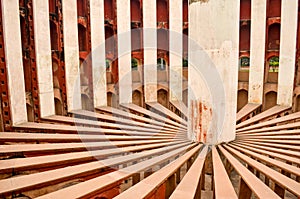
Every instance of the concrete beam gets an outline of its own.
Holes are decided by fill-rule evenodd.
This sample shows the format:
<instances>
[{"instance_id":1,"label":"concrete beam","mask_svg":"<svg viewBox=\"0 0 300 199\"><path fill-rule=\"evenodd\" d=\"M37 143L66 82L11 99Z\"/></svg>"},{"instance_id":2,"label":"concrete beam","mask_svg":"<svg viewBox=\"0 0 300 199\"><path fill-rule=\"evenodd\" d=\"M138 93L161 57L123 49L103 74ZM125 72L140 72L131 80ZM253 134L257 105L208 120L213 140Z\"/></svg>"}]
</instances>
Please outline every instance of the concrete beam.
<instances>
[{"instance_id":1,"label":"concrete beam","mask_svg":"<svg viewBox=\"0 0 300 199\"><path fill-rule=\"evenodd\" d=\"M20 27L19 6L19 0L5 0L1 1L2 7L3 33L5 53L5 57L7 72L9 95L11 114L12 124L15 125L23 122L27 122L26 100L24 75L22 59L21 33Z\"/></svg>"},{"instance_id":2,"label":"concrete beam","mask_svg":"<svg viewBox=\"0 0 300 199\"><path fill-rule=\"evenodd\" d=\"M49 16L49 11L48 0L33 0L34 29L35 43L36 60L37 74L39 91L40 113L42 118L47 116L54 115L55 113L54 99L53 82L52 62L51 53L50 31Z\"/></svg>"}]
</instances>

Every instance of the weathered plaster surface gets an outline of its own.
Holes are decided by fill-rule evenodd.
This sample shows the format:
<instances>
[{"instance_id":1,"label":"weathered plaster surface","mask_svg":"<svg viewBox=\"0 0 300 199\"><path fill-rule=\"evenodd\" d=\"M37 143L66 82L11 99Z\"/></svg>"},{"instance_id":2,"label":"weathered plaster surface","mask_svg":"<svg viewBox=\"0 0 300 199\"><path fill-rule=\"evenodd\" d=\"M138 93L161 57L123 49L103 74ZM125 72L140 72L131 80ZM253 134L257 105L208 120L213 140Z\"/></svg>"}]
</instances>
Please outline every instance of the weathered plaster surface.
<instances>
[{"instance_id":1,"label":"weathered plaster surface","mask_svg":"<svg viewBox=\"0 0 300 199\"><path fill-rule=\"evenodd\" d=\"M208 0L189 0L189 2L190 4L199 2L202 3L206 3L210 1Z\"/></svg>"},{"instance_id":2,"label":"weathered plaster surface","mask_svg":"<svg viewBox=\"0 0 300 199\"><path fill-rule=\"evenodd\" d=\"M236 104L237 92L238 65L239 19L239 0L222 0L217 1L198 2L191 4L189 8L189 65L189 117L189 137L202 142L205 136L205 142L210 143L214 143L227 142L235 139ZM200 130L194 130L195 123L199 126ZM193 108L190 103L194 103Z\"/></svg>"}]
</instances>

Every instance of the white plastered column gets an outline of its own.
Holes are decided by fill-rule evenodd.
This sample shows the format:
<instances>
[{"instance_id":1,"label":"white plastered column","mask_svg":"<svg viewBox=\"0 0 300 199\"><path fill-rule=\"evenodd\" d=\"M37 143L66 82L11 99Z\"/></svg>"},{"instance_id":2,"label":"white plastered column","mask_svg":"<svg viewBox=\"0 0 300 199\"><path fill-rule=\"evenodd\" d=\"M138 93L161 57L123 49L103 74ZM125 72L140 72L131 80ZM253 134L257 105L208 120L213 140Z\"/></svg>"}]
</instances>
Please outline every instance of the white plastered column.
<instances>
[{"instance_id":1,"label":"white plastered column","mask_svg":"<svg viewBox=\"0 0 300 199\"><path fill-rule=\"evenodd\" d=\"M169 83L170 93L169 91L170 97L170 101L182 101L182 45L183 47L182 38L182 28L183 20L182 11L183 1L181 0L173 0L169 1L170 24L169 28L170 38L169 42L170 44L170 58L169 69L170 79Z\"/></svg>"},{"instance_id":2,"label":"white plastered column","mask_svg":"<svg viewBox=\"0 0 300 199\"><path fill-rule=\"evenodd\" d=\"M189 76L188 80L189 86L188 98L189 102L189 112L188 135L190 139L212 144L231 141L235 139L236 107L238 72L238 60L239 30L239 0L217 0L219 1L196 2L189 5Z\"/></svg>"},{"instance_id":3,"label":"white plastered column","mask_svg":"<svg viewBox=\"0 0 300 199\"><path fill-rule=\"evenodd\" d=\"M40 111L42 117L50 116L55 114L54 98L53 83L53 77L52 66L51 51L50 32L49 17L49 13L48 0L33 0L34 29L35 42L36 62L38 82L39 93Z\"/></svg>"},{"instance_id":4,"label":"white plastered column","mask_svg":"<svg viewBox=\"0 0 300 199\"><path fill-rule=\"evenodd\" d=\"M65 69L67 97L68 112L69 111L77 110L82 108L81 101L80 73L79 66L79 48L78 39L77 4L77 0L63 0L62 6L63 14L63 22L64 44L64 51Z\"/></svg>"},{"instance_id":5,"label":"white plastered column","mask_svg":"<svg viewBox=\"0 0 300 199\"><path fill-rule=\"evenodd\" d=\"M266 10L267 0L251 0L251 16L250 51L250 60L249 83L249 92L248 103L255 103L262 104L263 98L264 73L265 50L266 26Z\"/></svg>"},{"instance_id":6,"label":"white plastered column","mask_svg":"<svg viewBox=\"0 0 300 199\"><path fill-rule=\"evenodd\" d=\"M298 7L298 1L294 0L282 0L281 21L280 55L279 62L278 87L278 91L277 104L287 106L292 106L293 89L294 81L295 69L296 51L297 29Z\"/></svg>"},{"instance_id":7,"label":"white plastered column","mask_svg":"<svg viewBox=\"0 0 300 199\"><path fill-rule=\"evenodd\" d=\"M130 0L121 0L123 1L117 0L117 21L118 27L117 25L118 39L118 60L119 82L119 104L126 103L132 103L132 85L131 62L131 23L130 4Z\"/></svg>"},{"instance_id":8,"label":"white plastered column","mask_svg":"<svg viewBox=\"0 0 300 199\"><path fill-rule=\"evenodd\" d=\"M15 125L19 123L26 122L27 120L26 102L25 87L23 66L22 59L21 33L20 27L19 6L19 0L2 0L2 11L3 29L3 33L5 53L5 57L7 73L8 85L11 114L12 124Z\"/></svg>"},{"instance_id":9,"label":"white plastered column","mask_svg":"<svg viewBox=\"0 0 300 199\"><path fill-rule=\"evenodd\" d=\"M104 0L90 0L90 14L91 30L92 62L93 81L94 103L94 107L102 106L107 106L106 81L106 73L105 50L105 40L104 17Z\"/></svg>"},{"instance_id":10,"label":"white plastered column","mask_svg":"<svg viewBox=\"0 0 300 199\"><path fill-rule=\"evenodd\" d=\"M145 102L157 102L157 32L156 27L157 29L156 10L156 1L148 0L143 2L143 27L144 27L143 31L144 55L144 80Z\"/></svg>"}]
</instances>

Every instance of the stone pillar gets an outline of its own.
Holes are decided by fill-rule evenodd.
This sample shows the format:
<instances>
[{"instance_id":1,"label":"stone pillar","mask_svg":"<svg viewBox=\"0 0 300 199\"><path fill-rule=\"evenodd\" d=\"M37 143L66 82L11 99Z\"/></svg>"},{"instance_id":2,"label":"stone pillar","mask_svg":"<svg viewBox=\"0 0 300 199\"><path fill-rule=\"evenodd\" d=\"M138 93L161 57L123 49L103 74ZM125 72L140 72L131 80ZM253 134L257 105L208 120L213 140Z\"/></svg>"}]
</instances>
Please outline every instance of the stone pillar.
<instances>
[{"instance_id":1,"label":"stone pillar","mask_svg":"<svg viewBox=\"0 0 300 199\"><path fill-rule=\"evenodd\" d=\"M157 29L156 10L156 1L148 0L143 2L143 24L144 30L143 28L144 58L144 82L145 102L157 102L157 32L156 27Z\"/></svg>"},{"instance_id":2,"label":"stone pillar","mask_svg":"<svg viewBox=\"0 0 300 199\"><path fill-rule=\"evenodd\" d=\"M104 0L90 0L90 14L91 30L92 62L93 81L94 103L94 107L102 106L107 106L106 81L106 77L105 44L105 40L104 17Z\"/></svg>"},{"instance_id":3,"label":"stone pillar","mask_svg":"<svg viewBox=\"0 0 300 199\"><path fill-rule=\"evenodd\" d=\"M33 0L34 29L35 42L36 62L38 81L39 93L40 109L41 117L45 117L47 116L54 115L55 113L54 99L53 82L52 62L51 53L50 31L49 16L49 11L48 0Z\"/></svg>"},{"instance_id":4,"label":"stone pillar","mask_svg":"<svg viewBox=\"0 0 300 199\"><path fill-rule=\"evenodd\" d=\"M169 84L170 92L169 91L170 97L170 101L182 101L182 50L183 46L182 35L182 30L183 18L182 13L183 7L182 9L183 4L182 0L173 0L169 1L169 15L170 15L169 19L170 19L169 25L170 41L169 39L170 47L170 55L169 53L170 59L169 67L170 69L170 80Z\"/></svg>"},{"instance_id":5,"label":"stone pillar","mask_svg":"<svg viewBox=\"0 0 300 199\"><path fill-rule=\"evenodd\" d=\"M66 81L67 99L68 111L76 110L82 108L81 101L80 73L79 68L79 52L78 35L77 12L77 0L64 0L62 4L63 16L63 20L64 42L64 49L65 71Z\"/></svg>"},{"instance_id":6,"label":"stone pillar","mask_svg":"<svg viewBox=\"0 0 300 199\"><path fill-rule=\"evenodd\" d=\"M2 0L2 8L3 30L3 35L5 46L5 58L6 64L9 94L12 124L15 125L23 122L27 122L26 100L25 89L24 75L22 59L21 33L20 27L19 6L19 0Z\"/></svg>"},{"instance_id":7,"label":"stone pillar","mask_svg":"<svg viewBox=\"0 0 300 199\"><path fill-rule=\"evenodd\" d=\"M278 87L278 91L277 104L287 106L292 106L292 100L293 94L295 69L296 51L297 29L298 7L298 1L282 0L281 21L280 55L279 62Z\"/></svg>"},{"instance_id":8,"label":"stone pillar","mask_svg":"<svg viewBox=\"0 0 300 199\"><path fill-rule=\"evenodd\" d=\"M119 104L126 103L132 103L132 86L131 63L131 23L130 4L130 0L121 0L123 1L117 0L117 17L118 49L118 60L119 82Z\"/></svg>"},{"instance_id":9,"label":"stone pillar","mask_svg":"<svg viewBox=\"0 0 300 199\"><path fill-rule=\"evenodd\" d=\"M190 139L212 144L231 141L235 139L236 106L238 74L238 60L239 30L239 0L219 0L217 1L197 1L190 4L189 11L189 77L188 81L189 85L189 91L188 95L189 105L189 114L188 135Z\"/></svg>"},{"instance_id":10,"label":"stone pillar","mask_svg":"<svg viewBox=\"0 0 300 199\"><path fill-rule=\"evenodd\" d=\"M251 22L250 53L250 61L249 84L249 96L248 103L255 103L262 104L263 96L264 75L265 55L266 21L266 8L267 0L251 0Z\"/></svg>"}]
</instances>

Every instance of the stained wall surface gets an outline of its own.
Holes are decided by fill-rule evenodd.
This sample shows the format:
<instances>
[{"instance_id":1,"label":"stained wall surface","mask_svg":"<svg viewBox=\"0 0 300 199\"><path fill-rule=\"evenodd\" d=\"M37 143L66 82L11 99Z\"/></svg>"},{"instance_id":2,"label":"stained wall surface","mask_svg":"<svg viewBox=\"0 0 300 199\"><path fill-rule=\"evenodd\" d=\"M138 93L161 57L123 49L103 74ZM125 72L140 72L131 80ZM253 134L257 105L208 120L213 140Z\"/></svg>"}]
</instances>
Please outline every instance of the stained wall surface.
<instances>
[{"instance_id":1,"label":"stained wall surface","mask_svg":"<svg viewBox=\"0 0 300 199\"><path fill-rule=\"evenodd\" d=\"M239 1L235 0L221 0L219 1L201 1L190 4L189 11L189 100L189 134L190 138L209 143L217 143L230 141L235 139L236 101L237 93L236 93L238 73L238 64L236 60L238 59L239 9Z\"/></svg>"}]
</instances>

